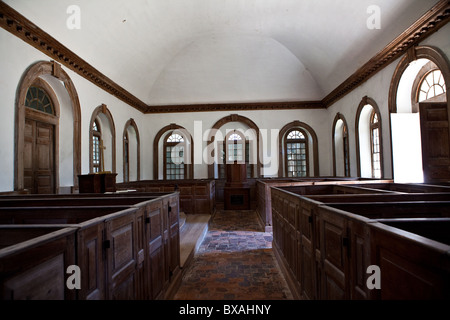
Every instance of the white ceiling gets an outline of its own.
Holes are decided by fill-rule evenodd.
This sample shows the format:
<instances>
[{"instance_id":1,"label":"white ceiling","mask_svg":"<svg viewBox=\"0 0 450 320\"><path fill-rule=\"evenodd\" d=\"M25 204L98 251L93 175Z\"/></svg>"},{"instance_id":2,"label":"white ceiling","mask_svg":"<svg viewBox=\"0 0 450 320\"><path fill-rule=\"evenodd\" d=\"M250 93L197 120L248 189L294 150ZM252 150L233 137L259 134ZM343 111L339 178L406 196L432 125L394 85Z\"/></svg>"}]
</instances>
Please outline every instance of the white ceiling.
<instances>
[{"instance_id":1,"label":"white ceiling","mask_svg":"<svg viewBox=\"0 0 450 320\"><path fill-rule=\"evenodd\" d=\"M329 93L434 5L438 0L218 0L4 0L11 6L104 74L149 105L208 103L308 100L319 100ZM66 11L70 5L78 5L81 11L81 28L72 30L65 25L70 15ZM366 23L371 14L366 11L370 5L377 5L381 10L381 30L368 29Z\"/></svg>"}]
</instances>

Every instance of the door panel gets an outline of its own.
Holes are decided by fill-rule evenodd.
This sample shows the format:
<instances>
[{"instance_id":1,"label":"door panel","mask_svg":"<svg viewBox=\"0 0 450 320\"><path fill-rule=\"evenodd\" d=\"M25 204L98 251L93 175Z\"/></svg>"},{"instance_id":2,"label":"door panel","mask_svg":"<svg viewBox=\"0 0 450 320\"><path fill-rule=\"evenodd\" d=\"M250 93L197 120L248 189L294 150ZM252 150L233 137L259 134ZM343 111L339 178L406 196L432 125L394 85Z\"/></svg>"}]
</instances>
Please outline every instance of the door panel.
<instances>
[{"instance_id":1,"label":"door panel","mask_svg":"<svg viewBox=\"0 0 450 320\"><path fill-rule=\"evenodd\" d=\"M450 180L450 150L449 127L447 103L419 103L420 115L420 119L422 142L422 153L424 176L425 182L437 182Z\"/></svg>"},{"instance_id":2,"label":"door panel","mask_svg":"<svg viewBox=\"0 0 450 320\"><path fill-rule=\"evenodd\" d=\"M24 188L30 190L30 193L35 194L42 194L55 193L55 174L54 151L54 127L53 125L29 119L25 119L24 140L24 152L23 156L24 164Z\"/></svg>"}]
</instances>

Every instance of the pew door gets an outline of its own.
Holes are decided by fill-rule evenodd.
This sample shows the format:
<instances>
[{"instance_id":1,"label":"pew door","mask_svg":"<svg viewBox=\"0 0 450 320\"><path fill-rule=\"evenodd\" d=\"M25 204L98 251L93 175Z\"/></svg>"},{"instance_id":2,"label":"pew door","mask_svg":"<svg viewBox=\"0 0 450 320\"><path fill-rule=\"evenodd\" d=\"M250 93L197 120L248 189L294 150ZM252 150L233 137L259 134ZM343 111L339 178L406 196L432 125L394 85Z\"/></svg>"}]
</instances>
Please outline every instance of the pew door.
<instances>
[{"instance_id":1,"label":"pew door","mask_svg":"<svg viewBox=\"0 0 450 320\"><path fill-rule=\"evenodd\" d=\"M320 278L321 282L320 299L338 300L349 299L350 295L349 288L349 246L350 242L348 228L348 220L338 212L334 212L320 207L319 212L319 222L321 265L321 274Z\"/></svg>"},{"instance_id":2,"label":"pew door","mask_svg":"<svg viewBox=\"0 0 450 320\"><path fill-rule=\"evenodd\" d=\"M146 230L147 252L149 262L148 275L148 279L150 287L150 299L157 299L162 297L163 293L165 279L164 272L164 260L163 229L163 206L162 201L155 201L150 203L147 209L146 224Z\"/></svg>"},{"instance_id":3,"label":"pew door","mask_svg":"<svg viewBox=\"0 0 450 320\"><path fill-rule=\"evenodd\" d=\"M419 103L420 115L420 119L422 146L422 156L424 176L424 182L431 182L450 181L450 143L449 134L450 136L447 102L440 103Z\"/></svg>"},{"instance_id":4,"label":"pew door","mask_svg":"<svg viewBox=\"0 0 450 320\"><path fill-rule=\"evenodd\" d=\"M113 217L109 218L105 222L106 233L105 242L107 262L107 272L108 300L134 300L138 298L138 274L137 270L138 264L138 251L137 226L134 212L130 209L127 213L122 212Z\"/></svg>"}]
</instances>

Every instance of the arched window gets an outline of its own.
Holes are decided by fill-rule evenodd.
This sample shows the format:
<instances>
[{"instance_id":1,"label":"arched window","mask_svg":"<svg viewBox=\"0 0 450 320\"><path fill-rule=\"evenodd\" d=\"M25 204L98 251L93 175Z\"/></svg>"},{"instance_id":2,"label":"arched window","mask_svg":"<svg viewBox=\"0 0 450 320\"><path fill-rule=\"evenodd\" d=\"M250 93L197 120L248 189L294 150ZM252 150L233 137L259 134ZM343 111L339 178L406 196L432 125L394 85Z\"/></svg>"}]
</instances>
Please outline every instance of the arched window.
<instances>
[{"instance_id":1,"label":"arched window","mask_svg":"<svg viewBox=\"0 0 450 320\"><path fill-rule=\"evenodd\" d=\"M186 146L185 139L180 133L174 131L169 133L164 141L164 148L165 152L164 163L164 179L171 180L185 179L186 171L185 150Z\"/></svg>"},{"instance_id":2,"label":"arched window","mask_svg":"<svg viewBox=\"0 0 450 320\"><path fill-rule=\"evenodd\" d=\"M93 172L96 173L104 170L105 169L101 167L104 166L104 165L102 161L103 157L102 156L101 148L103 148L101 130L100 124L96 118L93 123L92 130L92 162Z\"/></svg>"},{"instance_id":3,"label":"arched window","mask_svg":"<svg viewBox=\"0 0 450 320\"><path fill-rule=\"evenodd\" d=\"M53 104L51 99L45 90L39 87L31 86L28 90L26 95L25 106L29 108L49 114L53 115L55 114Z\"/></svg>"},{"instance_id":4,"label":"arched window","mask_svg":"<svg viewBox=\"0 0 450 320\"><path fill-rule=\"evenodd\" d=\"M91 117L89 132L89 149L90 169L90 173L103 172L107 172L116 173L116 140L115 127L112 115L106 105L102 104L95 109Z\"/></svg>"},{"instance_id":5,"label":"arched window","mask_svg":"<svg viewBox=\"0 0 450 320\"><path fill-rule=\"evenodd\" d=\"M380 136L380 127L377 113L373 109L371 116L370 124L371 134L371 149L372 171L372 178L381 178L382 174L381 173L381 159Z\"/></svg>"},{"instance_id":6,"label":"arched window","mask_svg":"<svg viewBox=\"0 0 450 320\"><path fill-rule=\"evenodd\" d=\"M357 111L356 122L356 137L358 173L358 177L371 178L381 178L384 176L383 169L383 160L382 127L379 109L376 103L372 98L364 97L360 103Z\"/></svg>"},{"instance_id":7,"label":"arched window","mask_svg":"<svg viewBox=\"0 0 450 320\"><path fill-rule=\"evenodd\" d=\"M308 145L306 135L307 134L298 129L293 129L287 133L285 141L285 148L286 152L285 163L286 173L287 177L307 177L309 172L308 149Z\"/></svg>"},{"instance_id":8,"label":"arched window","mask_svg":"<svg viewBox=\"0 0 450 320\"><path fill-rule=\"evenodd\" d=\"M250 161L250 142L246 138L244 134L237 130L234 130L227 134L223 143L223 147L220 151L222 157L218 167L219 173L219 179L225 179L225 164L231 164L235 163L240 164L246 164L247 178L251 178L254 169L253 165Z\"/></svg>"},{"instance_id":9,"label":"arched window","mask_svg":"<svg viewBox=\"0 0 450 320\"><path fill-rule=\"evenodd\" d=\"M445 83L444 78L442 72L438 69L433 69L424 76L421 81L419 86L418 97L418 102L422 102L430 99L445 93L446 91Z\"/></svg>"},{"instance_id":10,"label":"arched window","mask_svg":"<svg viewBox=\"0 0 450 320\"><path fill-rule=\"evenodd\" d=\"M347 123L344 117L341 113L337 113L334 121L332 130L333 134L332 138L333 148L333 171L335 176L342 176L349 177L351 176L350 167L349 141L348 132L348 128Z\"/></svg>"},{"instance_id":11,"label":"arched window","mask_svg":"<svg viewBox=\"0 0 450 320\"><path fill-rule=\"evenodd\" d=\"M130 118L126 123L124 128L123 135L123 182L134 181L140 181L140 138L138 128L134 120L135 119Z\"/></svg>"}]
</instances>

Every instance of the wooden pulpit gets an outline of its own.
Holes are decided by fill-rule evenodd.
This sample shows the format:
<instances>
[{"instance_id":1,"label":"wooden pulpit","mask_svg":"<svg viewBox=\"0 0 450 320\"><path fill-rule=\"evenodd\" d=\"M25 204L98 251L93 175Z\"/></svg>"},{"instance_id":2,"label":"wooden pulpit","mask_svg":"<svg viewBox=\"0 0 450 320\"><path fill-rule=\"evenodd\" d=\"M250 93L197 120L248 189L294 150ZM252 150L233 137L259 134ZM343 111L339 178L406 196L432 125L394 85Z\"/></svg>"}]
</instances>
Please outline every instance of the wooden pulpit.
<instances>
[{"instance_id":1,"label":"wooden pulpit","mask_svg":"<svg viewBox=\"0 0 450 320\"><path fill-rule=\"evenodd\" d=\"M95 193L116 192L116 179L117 173L101 172L102 173L97 173L82 175L78 175L79 183L79 193Z\"/></svg>"},{"instance_id":2,"label":"wooden pulpit","mask_svg":"<svg viewBox=\"0 0 450 320\"><path fill-rule=\"evenodd\" d=\"M224 188L224 206L225 210L250 210L250 187L248 186L247 179L246 164L233 163L235 164L226 164L226 182Z\"/></svg>"}]
</instances>

